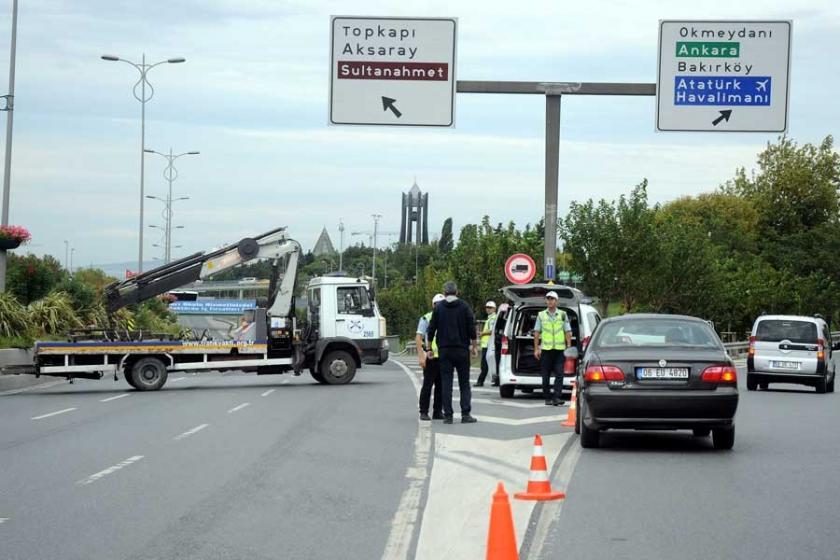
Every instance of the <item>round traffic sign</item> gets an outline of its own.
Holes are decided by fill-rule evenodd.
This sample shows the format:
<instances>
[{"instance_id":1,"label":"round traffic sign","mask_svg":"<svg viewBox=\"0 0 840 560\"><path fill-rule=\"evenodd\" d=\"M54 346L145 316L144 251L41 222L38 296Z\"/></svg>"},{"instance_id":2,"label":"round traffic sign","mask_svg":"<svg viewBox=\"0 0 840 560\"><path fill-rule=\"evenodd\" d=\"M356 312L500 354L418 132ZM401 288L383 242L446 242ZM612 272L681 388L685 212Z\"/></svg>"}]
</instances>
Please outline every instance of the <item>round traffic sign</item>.
<instances>
[{"instance_id":1,"label":"round traffic sign","mask_svg":"<svg viewBox=\"0 0 840 560\"><path fill-rule=\"evenodd\" d=\"M507 259L505 266L505 274L508 280L515 284L525 284L531 282L536 273L536 267L535 262L531 257L526 254L519 253L513 255Z\"/></svg>"}]
</instances>

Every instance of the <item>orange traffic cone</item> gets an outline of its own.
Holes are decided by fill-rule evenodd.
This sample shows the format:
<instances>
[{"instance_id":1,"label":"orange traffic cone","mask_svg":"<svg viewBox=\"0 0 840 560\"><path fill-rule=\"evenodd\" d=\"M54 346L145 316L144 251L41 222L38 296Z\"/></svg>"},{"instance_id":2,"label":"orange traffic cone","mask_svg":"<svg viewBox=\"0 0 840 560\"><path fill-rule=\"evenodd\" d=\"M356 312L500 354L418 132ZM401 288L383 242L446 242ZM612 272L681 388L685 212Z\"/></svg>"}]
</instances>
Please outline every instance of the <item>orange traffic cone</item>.
<instances>
[{"instance_id":1,"label":"orange traffic cone","mask_svg":"<svg viewBox=\"0 0 840 560\"><path fill-rule=\"evenodd\" d=\"M499 482L496 491L493 496L493 500L491 508L490 521L487 543L486 560L519 560L518 550L509 499L502 482Z\"/></svg>"},{"instance_id":2,"label":"orange traffic cone","mask_svg":"<svg viewBox=\"0 0 840 560\"><path fill-rule=\"evenodd\" d=\"M573 380L572 383L571 402L568 410L567 417L565 421L561 423L561 426L566 427L574 427L576 422L576 381Z\"/></svg>"},{"instance_id":3,"label":"orange traffic cone","mask_svg":"<svg viewBox=\"0 0 840 560\"><path fill-rule=\"evenodd\" d=\"M514 498L525 500L535 500L542 501L560 499L565 499L565 494L561 492L556 492L552 490L548 477L547 465L542 446L542 440L540 435L535 435L534 448L530 469L530 477L528 483L526 492L516 493Z\"/></svg>"}]
</instances>

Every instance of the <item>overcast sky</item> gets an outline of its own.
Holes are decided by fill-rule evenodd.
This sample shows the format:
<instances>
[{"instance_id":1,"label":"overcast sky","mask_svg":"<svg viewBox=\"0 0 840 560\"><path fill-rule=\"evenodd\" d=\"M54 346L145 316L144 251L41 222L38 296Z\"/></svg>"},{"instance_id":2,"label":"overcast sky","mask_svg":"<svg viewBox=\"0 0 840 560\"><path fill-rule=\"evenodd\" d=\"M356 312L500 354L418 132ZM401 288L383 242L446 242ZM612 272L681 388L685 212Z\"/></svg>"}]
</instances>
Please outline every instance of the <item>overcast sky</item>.
<instances>
[{"instance_id":1,"label":"overcast sky","mask_svg":"<svg viewBox=\"0 0 840 560\"><path fill-rule=\"evenodd\" d=\"M840 120L840 4L832 0L679 2L634 0L602 2L381 1L183 0L20 0L10 223L27 226L34 234L30 251L64 257L64 239L76 248L75 265L137 260L139 177L140 105L130 94L137 72L128 65L99 60L104 52L138 61L145 51L148 62L183 55L186 64L158 66L148 74L156 93L147 106L146 143L152 150L201 151L202 155L180 158L174 196L190 196L176 205L175 257L284 225L309 250L325 225L338 247L338 222L343 218L348 232L372 229L371 213L383 214L382 231L399 232L400 193L416 181L430 196L430 231L437 237L444 218L453 216L456 230L488 213L494 221L536 222L543 213L544 99L539 96L457 95L456 128L432 130L328 126L329 15L426 16L459 18L457 78L468 80L604 81L656 82L658 19L793 19L789 134L799 142L816 142L837 131ZM616 197L647 176L653 202L715 189L741 166L753 167L756 155L775 134L654 133L654 98L567 97L563 97L559 197L562 214L572 200ZM6 92L11 0L0 3L0 93ZM146 194L165 195L164 159L151 155L146 162ZM161 256L158 231L147 228L146 257ZM162 225L160 202L149 200L145 223Z\"/></svg>"}]
</instances>

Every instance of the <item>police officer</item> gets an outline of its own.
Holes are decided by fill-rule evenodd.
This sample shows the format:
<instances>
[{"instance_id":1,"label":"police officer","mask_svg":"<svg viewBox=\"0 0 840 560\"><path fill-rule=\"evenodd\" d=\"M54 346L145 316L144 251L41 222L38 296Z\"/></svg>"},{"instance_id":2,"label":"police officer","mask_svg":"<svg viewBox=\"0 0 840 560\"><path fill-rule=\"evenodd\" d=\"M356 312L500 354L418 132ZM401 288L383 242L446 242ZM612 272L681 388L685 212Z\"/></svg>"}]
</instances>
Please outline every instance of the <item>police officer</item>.
<instances>
[{"instance_id":1,"label":"police officer","mask_svg":"<svg viewBox=\"0 0 840 560\"><path fill-rule=\"evenodd\" d=\"M496 306L495 302L491 300L486 303L485 308L487 314L487 318L484 323L480 337L481 357L481 365L480 374L474 386L479 387L483 386L489 370L489 365L487 361L488 346L494 339L493 331L496 319Z\"/></svg>"},{"instance_id":2,"label":"police officer","mask_svg":"<svg viewBox=\"0 0 840 560\"><path fill-rule=\"evenodd\" d=\"M558 406L564 404L560 399L562 392L564 357L564 350L571 345L571 326L565 312L557 308L558 296L556 292L550 290L546 295L547 309L539 312L534 329L534 355L540 361L543 391L546 405ZM550 388L550 379L553 373L555 377L553 397Z\"/></svg>"},{"instance_id":3,"label":"police officer","mask_svg":"<svg viewBox=\"0 0 840 560\"><path fill-rule=\"evenodd\" d=\"M431 311L420 317L415 339L418 355L419 364L423 369L423 381L419 398L419 405L420 419L426 421L434 419L443 419L440 375L439 354L436 338L429 342L426 335L432 313ZM443 294L436 294L433 298L432 303L433 309L441 301L445 299ZM432 393L434 393L433 408L433 417L428 416ZM431 352L431 357L428 356L427 352Z\"/></svg>"}]
</instances>

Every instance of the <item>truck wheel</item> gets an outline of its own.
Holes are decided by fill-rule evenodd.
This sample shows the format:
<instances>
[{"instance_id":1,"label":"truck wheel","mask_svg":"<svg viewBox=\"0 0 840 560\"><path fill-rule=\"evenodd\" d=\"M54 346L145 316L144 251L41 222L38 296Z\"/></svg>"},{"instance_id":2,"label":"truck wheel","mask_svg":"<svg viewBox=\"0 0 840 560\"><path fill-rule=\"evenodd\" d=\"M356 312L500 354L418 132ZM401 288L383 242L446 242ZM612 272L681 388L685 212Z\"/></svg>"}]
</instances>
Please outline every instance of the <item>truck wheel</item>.
<instances>
[{"instance_id":1,"label":"truck wheel","mask_svg":"<svg viewBox=\"0 0 840 560\"><path fill-rule=\"evenodd\" d=\"M125 381L129 384L132 388L137 389L137 387L134 383L132 379L132 375L130 371L126 371L124 374Z\"/></svg>"},{"instance_id":2,"label":"truck wheel","mask_svg":"<svg viewBox=\"0 0 840 560\"><path fill-rule=\"evenodd\" d=\"M347 384L354 378L356 370L355 362L352 356L348 352L342 351L332 351L322 359L320 369L320 374L326 384L334 385Z\"/></svg>"},{"instance_id":3,"label":"truck wheel","mask_svg":"<svg viewBox=\"0 0 840 560\"><path fill-rule=\"evenodd\" d=\"M158 390L165 384L168 375L164 362L158 358L151 357L147 357L139 360L133 364L130 374L131 378L131 384L140 391L153 391Z\"/></svg>"},{"instance_id":4,"label":"truck wheel","mask_svg":"<svg viewBox=\"0 0 840 560\"><path fill-rule=\"evenodd\" d=\"M317 382L322 384L326 384L326 381L322 375L318 371L314 369L310 369L310 374L314 380L318 381Z\"/></svg>"},{"instance_id":5,"label":"truck wheel","mask_svg":"<svg viewBox=\"0 0 840 560\"><path fill-rule=\"evenodd\" d=\"M514 398L515 387L514 385L501 385L499 388L500 398Z\"/></svg>"}]
</instances>

